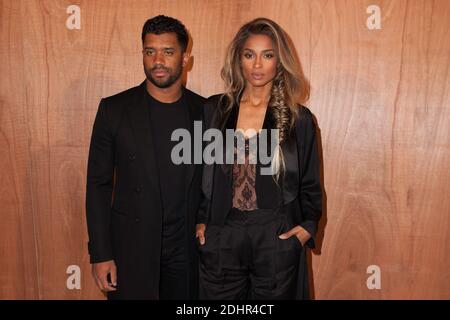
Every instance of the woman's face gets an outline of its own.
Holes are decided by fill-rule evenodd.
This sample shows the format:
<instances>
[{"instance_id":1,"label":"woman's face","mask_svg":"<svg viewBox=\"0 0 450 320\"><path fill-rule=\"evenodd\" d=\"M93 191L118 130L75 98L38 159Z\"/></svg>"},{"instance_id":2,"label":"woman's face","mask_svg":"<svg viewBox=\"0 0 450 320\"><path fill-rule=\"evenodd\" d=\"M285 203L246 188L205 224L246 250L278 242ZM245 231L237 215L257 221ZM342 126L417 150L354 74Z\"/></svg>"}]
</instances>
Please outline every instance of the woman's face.
<instances>
[{"instance_id":1,"label":"woman's face","mask_svg":"<svg viewBox=\"0 0 450 320\"><path fill-rule=\"evenodd\" d=\"M275 53L275 47L271 38L266 35L251 35L245 42L241 55L241 64L243 75L247 83L255 87L260 87L268 85L272 85L272 82L276 75L278 58Z\"/></svg>"}]
</instances>

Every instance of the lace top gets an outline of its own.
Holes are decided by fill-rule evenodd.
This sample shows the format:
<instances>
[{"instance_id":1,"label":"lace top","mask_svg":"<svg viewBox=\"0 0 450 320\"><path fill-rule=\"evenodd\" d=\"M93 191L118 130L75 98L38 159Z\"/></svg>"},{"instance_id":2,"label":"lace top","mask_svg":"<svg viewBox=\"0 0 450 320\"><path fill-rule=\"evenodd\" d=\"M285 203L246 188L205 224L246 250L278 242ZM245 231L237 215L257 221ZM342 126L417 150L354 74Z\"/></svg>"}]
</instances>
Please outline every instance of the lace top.
<instances>
[{"instance_id":1,"label":"lace top","mask_svg":"<svg viewBox=\"0 0 450 320\"><path fill-rule=\"evenodd\" d=\"M249 139L245 138L245 163L236 163L236 157L237 153L236 142L235 143L235 162L232 169L233 184L232 207L244 211L254 210L257 209L257 202L255 186L256 170L256 165L254 160L251 164L249 159L254 159L255 155L249 153Z\"/></svg>"}]
</instances>

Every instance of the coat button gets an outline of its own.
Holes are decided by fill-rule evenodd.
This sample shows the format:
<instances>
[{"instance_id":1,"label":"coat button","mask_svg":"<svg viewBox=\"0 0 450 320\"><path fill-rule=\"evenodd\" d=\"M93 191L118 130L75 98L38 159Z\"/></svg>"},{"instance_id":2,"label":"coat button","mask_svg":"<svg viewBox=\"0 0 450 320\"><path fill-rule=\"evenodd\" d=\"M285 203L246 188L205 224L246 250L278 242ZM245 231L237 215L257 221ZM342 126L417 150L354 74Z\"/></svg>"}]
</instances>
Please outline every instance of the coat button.
<instances>
[{"instance_id":1,"label":"coat button","mask_svg":"<svg viewBox=\"0 0 450 320\"><path fill-rule=\"evenodd\" d=\"M142 189L141 187L136 187L135 190L136 193L140 193Z\"/></svg>"},{"instance_id":2,"label":"coat button","mask_svg":"<svg viewBox=\"0 0 450 320\"><path fill-rule=\"evenodd\" d=\"M134 218L136 219L133 221L138 222L141 220L139 218Z\"/></svg>"},{"instance_id":3,"label":"coat button","mask_svg":"<svg viewBox=\"0 0 450 320\"><path fill-rule=\"evenodd\" d=\"M129 156L129 160L132 161L134 161L136 158L137 157L133 154Z\"/></svg>"}]
</instances>

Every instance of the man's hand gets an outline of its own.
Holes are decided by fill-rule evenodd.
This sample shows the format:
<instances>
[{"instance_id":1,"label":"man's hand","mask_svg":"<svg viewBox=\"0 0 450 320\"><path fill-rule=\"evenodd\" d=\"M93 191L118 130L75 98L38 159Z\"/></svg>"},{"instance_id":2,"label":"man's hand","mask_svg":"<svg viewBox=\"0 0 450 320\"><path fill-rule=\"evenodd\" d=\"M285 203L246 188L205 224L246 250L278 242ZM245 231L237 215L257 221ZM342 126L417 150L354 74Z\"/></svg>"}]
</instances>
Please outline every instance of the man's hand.
<instances>
[{"instance_id":1,"label":"man's hand","mask_svg":"<svg viewBox=\"0 0 450 320\"><path fill-rule=\"evenodd\" d=\"M303 246L305 245L305 244L311 237L310 233L304 229L304 228L299 225L297 225L297 226L288 231L287 232L280 235L279 238L284 240L289 238L292 236L296 236Z\"/></svg>"},{"instance_id":2,"label":"man's hand","mask_svg":"<svg viewBox=\"0 0 450 320\"><path fill-rule=\"evenodd\" d=\"M205 235L206 225L204 224L197 224L196 227L196 238L198 238L200 242L201 245L204 245L205 243Z\"/></svg>"},{"instance_id":3,"label":"man's hand","mask_svg":"<svg viewBox=\"0 0 450 320\"><path fill-rule=\"evenodd\" d=\"M92 273L97 285L102 291L107 292L112 291L116 291L117 280L117 276L116 267L114 260L110 260L104 262L96 263L92 264ZM107 277L109 273L110 275L111 283L109 283Z\"/></svg>"}]
</instances>

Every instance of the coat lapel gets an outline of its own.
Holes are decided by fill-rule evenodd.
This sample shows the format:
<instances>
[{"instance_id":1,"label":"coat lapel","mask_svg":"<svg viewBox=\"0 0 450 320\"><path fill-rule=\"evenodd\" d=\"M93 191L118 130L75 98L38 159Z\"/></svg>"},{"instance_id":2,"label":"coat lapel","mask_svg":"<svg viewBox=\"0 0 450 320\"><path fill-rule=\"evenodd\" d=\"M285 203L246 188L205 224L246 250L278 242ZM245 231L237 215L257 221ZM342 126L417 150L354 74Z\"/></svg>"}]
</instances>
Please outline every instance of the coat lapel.
<instances>
[{"instance_id":1,"label":"coat lapel","mask_svg":"<svg viewBox=\"0 0 450 320\"><path fill-rule=\"evenodd\" d=\"M191 156L192 164L186 165L185 190L187 196L189 191L193 176L195 171L199 166L194 164L194 158L196 142L193 140L200 138L195 135L194 128L194 121L202 121L202 105L201 105L190 91L183 87L183 93L185 96L185 100L187 104L188 114L188 129L190 133L191 141ZM197 144L202 145L202 141L198 141ZM202 153L202 149L196 151ZM198 132L202 135L203 135L203 132Z\"/></svg>"}]
</instances>

